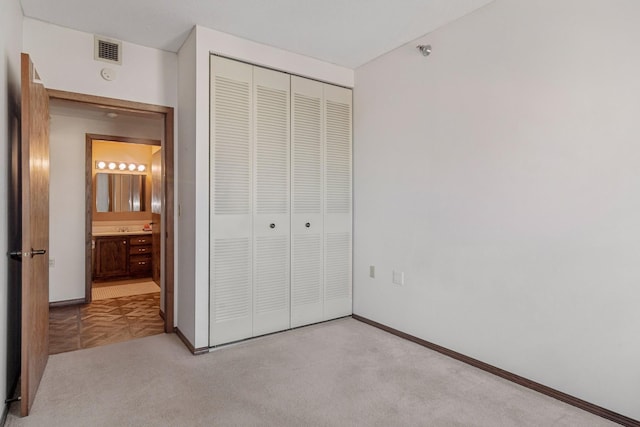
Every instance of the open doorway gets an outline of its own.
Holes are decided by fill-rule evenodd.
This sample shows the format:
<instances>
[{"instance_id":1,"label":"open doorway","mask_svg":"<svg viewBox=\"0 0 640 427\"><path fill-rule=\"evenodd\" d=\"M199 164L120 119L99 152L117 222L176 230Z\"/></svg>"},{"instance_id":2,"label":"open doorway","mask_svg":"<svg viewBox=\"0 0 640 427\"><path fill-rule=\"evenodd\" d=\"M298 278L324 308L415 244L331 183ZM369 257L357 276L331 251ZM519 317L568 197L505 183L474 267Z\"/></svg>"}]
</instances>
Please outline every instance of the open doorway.
<instances>
[{"instance_id":1,"label":"open doorway","mask_svg":"<svg viewBox=\"0 0 640 427\"><path fill-rule=\"evenodd\" d=\"M52 315L62 308L61 317L70 318L69 314L76 310L78 319L94 318L105 326L101 332L92 336L78 336L76 348L84 348L144 336L144 331L173 332L173 112L172 108L50 90L49 94L51 103L52 130L63 129L61 136L52 131L51 142L53 150L57 144L76 144L68 149L58 147L58 157L53 151L51 158L52 182L52 226L59 231L52 233L50 266ZM128 187L136 193L106 204L124 204L124 198L133 209L128 212L103 212L97 205L96 193L108 192L110 186ZM114 299L95 297L96 285L99 291L119 285L138 285L128 294L132 301ZM115 240L124 248L102 258L114 265L96 265L96 236L103 240L111 233L114 239L102 246L103 250L114 249ZM117 323L116 315L129 314L135 317L154 310L155 320L142 315L140 325L128 325L111 333L108 327ZM76 185L81 171L82 211L73 218L67 218L69 212L77 203L66 189ZM109 177L108 165L112 162L126 162L126 172L116 168L121 178L116 184L116 176ZM120 154L125 146L136 148L138 152L146 152L146 158ZM65 175L74 176L73 184L56 185L56 180ZM51 335L58 333L59 322L52 318ZM69 271L76 271L73 280L64 280ZM107 163L104 170L99 169L97 158ZM73 255L73 265L65 264L66 257ZM73 289L59 289L62 282L68 288L72 282ZM80 133L84 147L78 147ZM94 147L102 145L95 155ZM56 222L56 209L61 211ZM161 293L150 290L153 285ZM67 132L72 123L74 132ZM77 198L78 188L72 192ZM104 319L94 313L105 314ZM140 287L148 289L139 293Z\"/></svg>"},{"instance_id":2,"label":"open doorway","mask_svg":"<svg viewBox=\"0 0 640 427\"><path fill-rule=\"evenodd\" d=\"M91 257L87 253L85 271L92 273L86 275L86 303L99 300L159 292L164 287L162 273L162 248L160 236L163 221L162 204L162 153L161 140L136 138L108 135L86 134L86 200L91 202L91 208L87 207L86 233L91 235ZM157 311L164 313L161 305Z\"/></svg>"}]
</instances>

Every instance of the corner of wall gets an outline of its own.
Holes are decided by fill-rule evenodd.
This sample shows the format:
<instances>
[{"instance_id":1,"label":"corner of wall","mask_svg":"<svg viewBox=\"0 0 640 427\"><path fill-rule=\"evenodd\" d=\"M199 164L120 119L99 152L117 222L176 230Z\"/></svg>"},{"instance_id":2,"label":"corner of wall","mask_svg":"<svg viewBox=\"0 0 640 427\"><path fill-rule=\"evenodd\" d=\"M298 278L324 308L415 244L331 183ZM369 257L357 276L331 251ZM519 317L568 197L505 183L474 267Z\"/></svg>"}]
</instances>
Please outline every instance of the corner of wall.
<instances>
[{"instance_id":1,"label":"corner of wall","mask_svg":"<svg viewBox=\"0 0 640 427\"><path fill-rule=\"evenodd\" d=\"M640 265L636 259L640 230L637 214L640 203L640 174L638 170L640 127L637 119L640 59L630 54L639 35L640 3L620 0L613 9L604 1L581 2L538 1L498 1L357 68L354 117L354 312L368 318L622 414L640 420L640 382L628 374L637 371L640 343L628 337L637 336ZM417 43L432 43L434 52L427 59L414 49ZM391 281L394 269L406 273L406 285L398 286ZM377 278L369 277L370 265L375 265ZM596 62L586 52L600 51Z\"/></svg>"},{"instance_id":2,"label":"corner of wall","mask_svg":"<svg viewBox=\"0 0 640 427\"><path fill-rule=\"evenodd\" d=\"M176 226L177 232L176 247L180 249L176 253L176 294L177 314L175 319L177 326L187 340L197 346L196 339L195 310L196 298L195 259L196 255L195 242L197 237L195 221L196 185L195 170L196 152L196 30L195 27L191 32L178 52L178 76L177 93L178 104L177 133L180 144L176 146L176 163L177 167L176 184L177 188L176 209Z\"/></svg>"}]
</instances>

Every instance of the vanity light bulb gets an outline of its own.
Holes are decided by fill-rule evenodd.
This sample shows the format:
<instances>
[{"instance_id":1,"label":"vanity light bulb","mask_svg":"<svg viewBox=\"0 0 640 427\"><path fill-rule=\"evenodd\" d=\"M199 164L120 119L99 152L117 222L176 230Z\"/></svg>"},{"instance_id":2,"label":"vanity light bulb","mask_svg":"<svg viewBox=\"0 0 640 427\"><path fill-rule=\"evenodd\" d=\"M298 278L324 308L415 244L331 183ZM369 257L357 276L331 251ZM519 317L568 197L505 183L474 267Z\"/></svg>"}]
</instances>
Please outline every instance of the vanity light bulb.
<instances>
[{"instance_id":1,"label":"vanity light bulb","mask_svg":"<svg viewBox=\"0 0 640 427\"><path fill-rule=\"evenodd\" d=\"M97 168L100 169L105 169L106 165L107 164L103 161L99 161L97 164Z\"/></svg>"},{"instance_id":2,"label":"vanity light bulb","mask_svg":"<svg viewBox=\"0 0 640 427\"><path fill-rule=\"evenodd\" d=\"M129 164L128 168L131 172L132 171L136 170L136 165L134 163L130 163L132 164Z\"/></svg>"},{"instance_id":3,"label":"vanity light bulb","mask_svg":"<svg viewBox=\"0 0 640 427\"><path fill-rule=\"evenodd\" d=\"M111 170L115 170L117 165L116 164L115 162L110 162L108 166L109 169Z\"/></svg>"},{"instance_id":4,"label":"vanity light bulb","mask_svg":"<svg viewBox=\"0 0 640 427\"><path fill-rule=\"evenodd\" d=\"M137 169L140 172L144 172L146 169L145 165L142 165L142 164L138 166Z\"/></svg>"},{"instance_id":5,"label":"vanity light bulb","mask_svg":"<svg viewBox=\"0 0 640 427\"><path fill-rule=\"evenodd\" d=\"M118 166L119 169L121 170L125 170L127 167L126 163L120 163Z\"/></svg>"}]
</instances>

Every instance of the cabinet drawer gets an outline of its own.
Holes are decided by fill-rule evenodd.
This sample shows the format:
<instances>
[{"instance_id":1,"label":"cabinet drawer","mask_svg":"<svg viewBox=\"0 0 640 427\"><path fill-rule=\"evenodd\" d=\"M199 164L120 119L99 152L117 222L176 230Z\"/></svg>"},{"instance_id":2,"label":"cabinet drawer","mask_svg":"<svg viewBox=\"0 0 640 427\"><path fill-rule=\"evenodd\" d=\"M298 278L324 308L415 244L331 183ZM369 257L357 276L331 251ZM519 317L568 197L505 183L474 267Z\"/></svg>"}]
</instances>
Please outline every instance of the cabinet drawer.
<instances>
[{"instance_id":1,"label":"cabinet drawer","mask_svg":"<svg viewBox=\"0 0 640 427\"><path fill-rule=\"evenodd\" d=\"M152 243L152 236L148 236L144 235L146 236L130 236L129 241L130 245L148 245Z\"/></svg>"},{"instance_id":2,"label":"cabinet drawer","mask_svg":"<svg viewBox=\"0 0 640 427\"><path fill-rule=\"evenodd\" d=\"M138 255L151 254L152 248L150 245L143 246L141 245L130 245L129 249L129 253L131 256L136 255Z\"/></svg>"},{"instance_id":3,"label":"cabinet drawer","mask_svg":"<svg viewBox=\"0 0 640 427\"><path fill-rule=\"evenodd\" d=\"M129 271L131 275L150 272L151 268L152 260L150 255L142 255L140 256L130 256L130 260Z\"/></svg>"}]
</instances>

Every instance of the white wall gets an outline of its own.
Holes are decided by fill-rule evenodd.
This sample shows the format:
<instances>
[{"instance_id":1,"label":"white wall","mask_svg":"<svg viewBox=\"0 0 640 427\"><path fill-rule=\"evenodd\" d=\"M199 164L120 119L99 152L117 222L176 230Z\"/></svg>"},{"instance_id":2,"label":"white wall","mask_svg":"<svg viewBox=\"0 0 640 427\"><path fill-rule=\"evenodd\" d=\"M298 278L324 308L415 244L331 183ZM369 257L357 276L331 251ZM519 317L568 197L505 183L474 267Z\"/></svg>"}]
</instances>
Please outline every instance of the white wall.
<instances>
[{"instance_id":1,"label":"white wall","mask_svg":"<svg viewBox=\"0 0 640 427\"><path fill-rule=\"evenodd\" d=\"M640 57L636 53L640 35L640 3L633 0L500 0L431 34L399 48L356 70L354 168L354 312L636 419L640 419L640 328L640 119ZM415 50L416 43L432 43L434 52L426 59ZM400 287L391 283L393 268L405 272L406 284ZM376 265L377 278L369 279L369 265Z\"/></svg>"},{"instance_id":2,"label":"white wall","mask_svg":"<svg viewBox=\"0 0 640 427\"><path fill-rule=\"evenodd\" d=\"M190 37L180 50L180 109L183 116L180 120L180 137L182 146L180 150L181 190L180 248L189 247L189 258L187 267L180 267L179 278L181 285L190 287L181 289L179 298L181 309L191 310L189 314L182 312L178 325L187 338L198 348L208 346L209 305L209 59L211 52L263 66L349 87L353 86L353 70L268 46L202 27L196 26ZM195 87L190 81L195 78ZM182 320L193 323L184 324Z\"/></svg>"},{"instance_id":3,"label":"white wall","mask_svg":"<svg viewBox=\"0 0 640 427\"><path fill-rule=\"evenodd\" d=\"M50 134L50 259L55 259L55 266L50 268L50 301L66 301L85 297L85 197L86 185L85 171L86 133L154 139L162 140L163 136L163 128L162 121L144 118L136 118L120 116L115 119L103 119L53 114L51 115Z\"/></svg>"},{"instance_id":4,"label":"white wall","mask_svg":"<svg viewBox=\"0 0 640 427\"><path fill-rule=\"evenodd\" d=\"M176 321L180 331L191 343L195 343L195 306L196 302L195 287L195 244L196 238L195 215L196 193L195 167L196 157L195 149L196 144L196 39L194 28L178 53L178 137L181 142L177 151L178 176L176 180L178 188L176 200L178 206L176 246L180 249L175 254L177 279L182 285L177 290L177 301L178 307Z\"/></svg>"},{"instance_id":5,"label":"white wall","mask_svg":"<svg viewBox=\"0 0 640 427\"><path fill-rule=\"evenodd\" d=\"M10 163L9 154L9 143L12 133L16 131L17 123L10 118L13 112L18 110L20 99L20 53L22 45L22 29L23 19L19 0L3 0L0 4L0 168L0 222L0 284L0 397L3 403L7 396L6 388L8 375L7 368L8 356L15 355L17 349L8 347L8 329L7 322L9 306L9 297L8 288L11 284L8 280L8 259L5 255L8 251L8 200ZM13 377L13 373L9 373L9 378Z\"/></svg>"},{"instance_id":6,"label":"white wall","mask_svg":"<svg viewBox=\"0 0 640 427\"><path fill-rule=\"evenodd\" d=\"M122 65L114 65L101 61L94 60L94 35L58 26L29 18L24 19L24 51L31 55L41 75L42 80L48 88L167 106L175 106L177 99L177 54L124 42L122 46ZM103 67L115 70L117 76L114 81L106 81L99 75Z\"/></svg>"},{"instance_id":7,"label":"white wall","mask_svg":"<svg viewBox=\"0 0 640 427\"><path fill-rule=\"evenodd\" d=\"M173 107L177 107L177 54L133 44L123 41L123 62L121 66L93 60L94 39L92 34L57 26L25 17L23 34L24 38L24 51L30 53L40 73L42 79L48 88ZM109 83L100 77L100 70L106 67L116 70L117 78ZM179 146L178 138L174 138L174 145L176 152ZM179 284L176 280L175 285L177 291ZM176 109L176 116L180 113Z\"/></svg>"}]
</instances>

